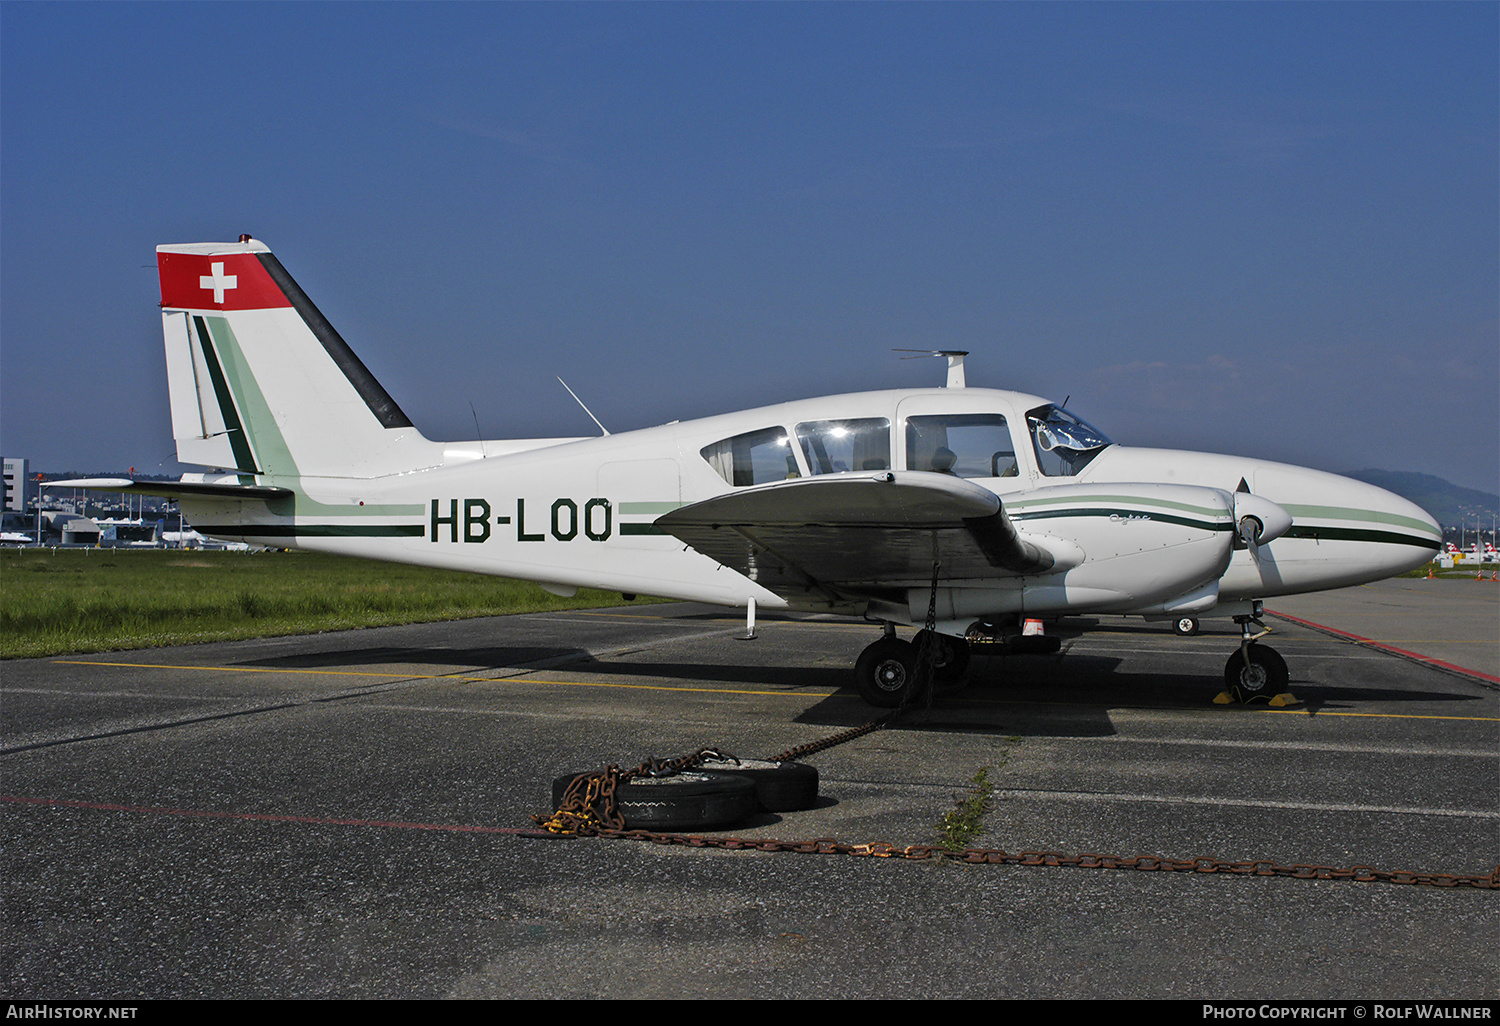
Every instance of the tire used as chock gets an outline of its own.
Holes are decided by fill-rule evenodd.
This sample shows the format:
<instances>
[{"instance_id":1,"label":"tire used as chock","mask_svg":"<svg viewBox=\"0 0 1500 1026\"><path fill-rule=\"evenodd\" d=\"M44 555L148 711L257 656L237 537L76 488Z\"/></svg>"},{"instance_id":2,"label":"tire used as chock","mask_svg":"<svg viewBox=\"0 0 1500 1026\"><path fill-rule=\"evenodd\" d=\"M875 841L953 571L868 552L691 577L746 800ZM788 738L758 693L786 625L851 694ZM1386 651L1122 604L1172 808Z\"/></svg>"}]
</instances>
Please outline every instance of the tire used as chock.
<instances>
[{"instance_id":1,"label":"tire used as chock","mask_svg":"<svg viewBox=\"0 0 1500 1026\"><path fill-rule=\"evenodd\" d=\"M615 800L626 830L682 830L723 828L747 819L758 811L759 803L755 781L737 774L691 770L667 776L634 778L615 787ZM552 786L553 808L560 808L569 785L581 774L569 774L554 779Z\"/></svg>"},{"instance_id":2,"label":"tire used as chock","mask_svg":"<svg viewBox=\"0 0 1500 1026\"><path fill-rule=\"evenodd\" d=\"M744 760L725 757L720 759L707 759L698 763L695 768L707 772L726 773L744 777L754 782L760 809L769 812L803 811L810 808L817 802L819 778L817 769L811 765L795 762L776 762L760 760Z\"/></svg>"}]
</instances>

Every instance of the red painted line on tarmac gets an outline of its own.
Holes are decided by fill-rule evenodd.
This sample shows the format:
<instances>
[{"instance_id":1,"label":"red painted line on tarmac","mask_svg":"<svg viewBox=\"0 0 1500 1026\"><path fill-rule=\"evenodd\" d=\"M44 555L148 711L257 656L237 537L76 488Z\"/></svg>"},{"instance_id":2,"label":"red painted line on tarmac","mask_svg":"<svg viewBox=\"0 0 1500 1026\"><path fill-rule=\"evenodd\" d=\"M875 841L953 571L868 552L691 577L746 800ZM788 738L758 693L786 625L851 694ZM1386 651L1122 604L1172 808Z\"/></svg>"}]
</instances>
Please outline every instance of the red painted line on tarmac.
<instances>
[{"instance_id":1,"label":"red painted line on tarmac","mask_svg":"<svg viewBox=\"0 0 1500 1026\"><path fill-rule=\"evenodd\" d=\"M1482 671L1460 666L1324 625L1273 610L1266 610L1276 617L1336 636L1356 643L1401 656L1428 665L1448 671L1494 683L1500 684L1500 678Z\"/></svg>"},{"instance_id":2,"label":"red painted line on tarmac","mask_svg":"<svg viewBox=\"0 0 1500 1026\"><path fill-rule=\"evenodd\" d=\"M204 818L328 825L394 828L398 829L503 834L514 834L528 832L518 828L457 824L445 824L342 818L229 812L225 811L129 805L61 799L0 795L0 802L18 804Z\"/></svg>"}]
</instances>

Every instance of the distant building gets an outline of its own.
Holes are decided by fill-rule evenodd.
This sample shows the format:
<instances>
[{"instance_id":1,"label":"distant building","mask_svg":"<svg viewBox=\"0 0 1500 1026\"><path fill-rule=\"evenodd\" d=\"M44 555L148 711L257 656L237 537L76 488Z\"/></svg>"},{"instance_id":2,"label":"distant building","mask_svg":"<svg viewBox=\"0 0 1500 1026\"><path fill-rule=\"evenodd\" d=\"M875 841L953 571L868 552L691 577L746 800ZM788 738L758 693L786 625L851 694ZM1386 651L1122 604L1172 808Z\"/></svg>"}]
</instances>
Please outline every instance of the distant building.
<instances>
[{"instance_id":1,"label":"distant building","mask_svg":"<svg viewBox=\"0 0 1500 1026\"><path fill-rule=\"evenodd\" d=\"M0 506L6 512L25 512L25 499L28 462L26 458L8 458L3 458L3 506Z\"/></svg>"},{"instance_id":2,"label":"distant building","mask_svg":"<svg viewBox=\"0 0 1500 1026\"><path fill-rule=\"evenodd\" d=\"M97 546L101 539L101 528L94 520L77 514L57 512L44 513L44 537L55 537L60 544L67 546Z\"/></svg>"}]
</instances>

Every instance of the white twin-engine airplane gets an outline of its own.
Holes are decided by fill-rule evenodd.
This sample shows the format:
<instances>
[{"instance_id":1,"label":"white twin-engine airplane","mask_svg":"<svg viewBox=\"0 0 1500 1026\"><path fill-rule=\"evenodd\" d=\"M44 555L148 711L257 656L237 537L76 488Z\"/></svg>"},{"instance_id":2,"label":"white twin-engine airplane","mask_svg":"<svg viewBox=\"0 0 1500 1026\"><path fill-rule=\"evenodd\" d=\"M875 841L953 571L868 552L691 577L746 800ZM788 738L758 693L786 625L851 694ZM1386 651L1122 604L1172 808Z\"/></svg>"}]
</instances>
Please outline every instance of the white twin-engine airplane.
<instances>
[{"instance_id":1,"label":"white twin-engine airplane","mask_svg":"<svg viewBox=\"0 0 1500 1026\"><path fill-rule=\"evenodd\" d=\"M899 707L927 677L957 678L975 646L1015 651L1024 621L1082 613L1129 614L1154 619L1233 617L1243 638L1226 665L1226 683L1241 698L1281 694L1290 678L1284 660L1260 643L1262 599L1376 581L1426 563L1443 540L1439 526L1416 505L1381 489L1332 474L1245 457L1126 448L1056 404L1032 395L965 387L961 354L950 352L947 387L869 392L811 399L600 437L442 443L425 439L264 245L246 235L239 243L160 246L158 258L172 420L179 461L222 469L169 484L113 479L54 483L177 497L185 519L206 536L527 579L563 595L583 586L747 608L804 610L862 616L885 627L855 664L858 692L876 706ZM915 642L898 638L896 625L920 626Z\"/></svg>"}]
</instances>

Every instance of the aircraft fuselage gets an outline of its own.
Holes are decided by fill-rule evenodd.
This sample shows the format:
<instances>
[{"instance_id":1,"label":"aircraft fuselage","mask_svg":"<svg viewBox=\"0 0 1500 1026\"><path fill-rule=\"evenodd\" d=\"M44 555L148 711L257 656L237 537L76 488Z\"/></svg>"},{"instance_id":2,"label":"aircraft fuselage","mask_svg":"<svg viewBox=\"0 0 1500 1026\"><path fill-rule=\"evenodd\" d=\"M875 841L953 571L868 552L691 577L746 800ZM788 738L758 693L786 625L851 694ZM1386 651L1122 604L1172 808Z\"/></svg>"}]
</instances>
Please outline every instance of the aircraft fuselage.
<instances>
[{"instance_id":1,"label":"aircraft fuselage","mask_svg":"<svg viewBox=\"0 0 1500 1026\"><path fill-rule=\"evenodd\" d=\"M672 510L740 489L829 474L932 473L929 430L990 460L946 470L996 494L1021 534L1064 554L1052 571L997 580L991 575L942 580L940 621L957 622L992 613L1118 612L1157 616L1238 611L1245 600L1347 586L1388 577L1429 560L1442 538L1437 525L1418 507L1388 492L1346 477L1247 457L1105 445L1075 472L1054 464L1052 474L1028 412L1050 407L1045 399L1013 392L967 388L899 390L821 397L595 438L433 445L432 467L367 479L262 476L260 484L288 486L294 496L265 502L183 498L184 516L206 534L267 545L305 548L533 580L555 589L590 587L733 605L837 610L921 623L932 595L927 580L886 579L834 595L769 588L664 534L654 522ZM1271 501L1291 514L1291 529L1264 545L1236 548L1232 543L1236 491Z\"/></svg>"}]
</instances>

